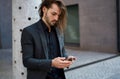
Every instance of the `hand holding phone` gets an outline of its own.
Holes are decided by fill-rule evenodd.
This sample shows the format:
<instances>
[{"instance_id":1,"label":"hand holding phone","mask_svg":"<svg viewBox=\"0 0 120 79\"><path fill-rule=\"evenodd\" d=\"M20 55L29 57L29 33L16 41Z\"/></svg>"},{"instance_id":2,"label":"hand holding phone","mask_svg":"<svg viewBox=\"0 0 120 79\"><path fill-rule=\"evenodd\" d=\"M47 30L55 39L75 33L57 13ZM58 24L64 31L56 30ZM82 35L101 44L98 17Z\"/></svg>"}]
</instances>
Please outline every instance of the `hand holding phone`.
<instances>
[{"instance_id":1,"label":"hand holding phone","mask_svg":"<svg viewBox=\"0 0 120 79\"><path fill-rule=\"evenodd\" d=\"M65 58L65 61L71 61L71 62L76 60L77 59L73 56L69 56ZM68 66L67 68L69 68Z\"/></svg>"}]
</instances>

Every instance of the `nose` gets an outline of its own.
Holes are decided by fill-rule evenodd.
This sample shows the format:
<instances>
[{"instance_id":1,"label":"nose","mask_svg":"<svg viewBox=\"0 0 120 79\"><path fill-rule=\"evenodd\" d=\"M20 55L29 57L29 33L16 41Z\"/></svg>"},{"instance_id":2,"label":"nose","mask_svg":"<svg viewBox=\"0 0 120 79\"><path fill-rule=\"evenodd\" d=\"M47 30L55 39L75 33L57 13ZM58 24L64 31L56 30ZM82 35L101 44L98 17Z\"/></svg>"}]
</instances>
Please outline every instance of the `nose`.
<instances>
[{"instance_id":1,"label":"nose","mask_svg":"<svg viewBox=\"0 0 120 79\"><path fill-rule=\"evenodd\" d=\"M55 17L56 22L57 21L58 21L59 16L57 14Z\"/></svg>"}]
</instances>

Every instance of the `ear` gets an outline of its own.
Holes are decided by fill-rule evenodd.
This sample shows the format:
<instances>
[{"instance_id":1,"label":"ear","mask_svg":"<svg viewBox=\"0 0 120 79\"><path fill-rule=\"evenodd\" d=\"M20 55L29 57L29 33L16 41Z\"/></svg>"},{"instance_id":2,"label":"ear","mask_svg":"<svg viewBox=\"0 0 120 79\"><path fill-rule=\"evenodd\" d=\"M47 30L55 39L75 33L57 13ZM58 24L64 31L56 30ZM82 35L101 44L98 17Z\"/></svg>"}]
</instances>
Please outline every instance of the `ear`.
<instances>
[{"instance_id":1,"label":"ear","mask_svg":"<svg viewBox=\"0 0 120 79\"><path fill-rule=\"evenodd\" d=\"M47 8L44 6L42 9L42 10L45 14L47 12Z\"/></svg>"}]
</instances>

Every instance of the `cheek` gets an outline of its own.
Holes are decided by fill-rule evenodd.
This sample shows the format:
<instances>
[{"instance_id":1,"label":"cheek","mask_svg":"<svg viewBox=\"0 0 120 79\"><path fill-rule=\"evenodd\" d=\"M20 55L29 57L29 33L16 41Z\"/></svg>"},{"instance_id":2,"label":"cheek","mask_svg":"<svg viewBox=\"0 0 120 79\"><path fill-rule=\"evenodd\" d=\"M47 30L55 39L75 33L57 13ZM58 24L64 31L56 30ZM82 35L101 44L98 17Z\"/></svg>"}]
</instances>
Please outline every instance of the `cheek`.
<instances>
[{"instance_id":1,"label":"cheek","mask_svg":"<svg viewBox=\"0 0 120 79\"><path fill-rule=\"evenodd\" d=\"M48 15L49 20L54 20L54 17L52 15Z\"/></svg>"},{"instance_id":2,"label":"cheek","mask_svg":"<svg viewBox=\"0 0 120 79\"><path fill-rule=\"evenodd\" d=\"M46 13L46 17L50 19L51 17L52 16L48 13Z\"/></svg>"},{"instance_id":3,"label":"cheek","mask_svg":"<svg viewBox=\"0 0 120 79\"><path fill-rule=\"evenodd\" d=\"M50 14L48 14L48 17L52 18L53 16Z\"/></svg>"}]
</instances>

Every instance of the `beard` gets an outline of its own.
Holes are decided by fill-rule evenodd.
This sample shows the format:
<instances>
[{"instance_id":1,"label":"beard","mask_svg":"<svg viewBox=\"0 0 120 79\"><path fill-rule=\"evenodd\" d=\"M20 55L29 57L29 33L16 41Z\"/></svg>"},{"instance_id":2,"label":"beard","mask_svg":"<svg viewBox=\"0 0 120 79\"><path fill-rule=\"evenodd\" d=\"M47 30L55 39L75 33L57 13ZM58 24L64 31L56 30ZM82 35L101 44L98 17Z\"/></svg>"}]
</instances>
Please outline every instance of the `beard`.
<instances>
[{"instance_id":1,"label":"beard","mask_svg":"<svg viewBox=\"0 0 120 79\"><path fill-rule=\"evenodd\" d=\"M55 20L50 21L50 19L47 15L47 13L45 19L47 23L49 26L53 26L56 25L57 21Z\"/></svg>"}]
</instances>

